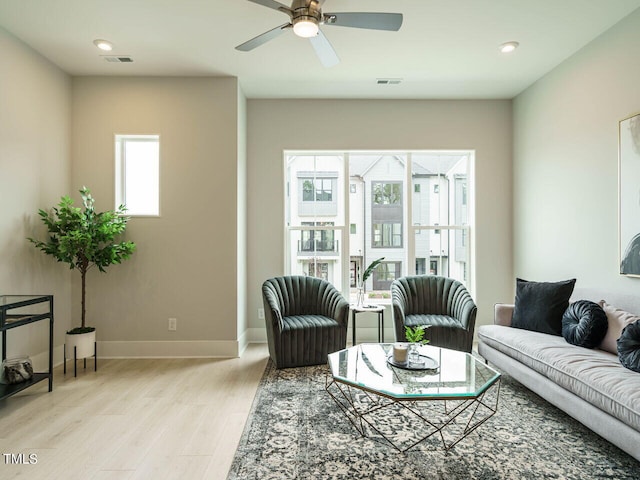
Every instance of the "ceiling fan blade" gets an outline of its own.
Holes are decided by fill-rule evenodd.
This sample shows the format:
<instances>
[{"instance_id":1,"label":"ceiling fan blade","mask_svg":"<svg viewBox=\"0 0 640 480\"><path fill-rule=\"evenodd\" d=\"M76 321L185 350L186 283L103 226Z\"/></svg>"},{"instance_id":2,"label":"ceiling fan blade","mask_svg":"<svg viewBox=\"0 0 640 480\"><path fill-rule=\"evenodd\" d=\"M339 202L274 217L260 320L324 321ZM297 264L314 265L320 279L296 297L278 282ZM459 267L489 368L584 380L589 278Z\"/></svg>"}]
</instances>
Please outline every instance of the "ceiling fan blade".
<instances>
[{"instance_id":1,"label":"ceiling fan blade","mask_svg":"<svg viewBox=\"0 0 640 480\"><path fill-rule=\"evenodd\" d=\"M275 28L255 37L248 41L242 44L235 47L237 50L244 51L249 51L253 49L282 34L286 29L291 27L291 24L287 23L282 25Z\"/></svg>"},{"instance_id":2,"label":"ceiling fan blade","mask_svg":"<svg viewBox=\"0 0 640 480\"><path fill-rule=\"evenodd\" d=\"M369 29L393 31L398 31L403 23L403 15L396 13L376 13L352 12L350 13L327 13L323 14L323 21L325 25L329 25Z\"/></svg>"},{"instance_id":3,"label":"ceiling fan blade","mask_svg":"<svg viewBox=\"0 0 640 480\"><path fill-rule=\"evenodd\" d=\"M340 61L334 49L322 31L320 30L315 37L310 37L309 39L315 51L323 66L328 67L337 65Z\"/></svg>"},{"instance_id":4,"label":"ceiling fan blade","mask_svg":"<svg viewBox=\"0 0 640 480\"><path fill-rule=\"evenodd\" d=\"M278 2L274 0L248 0L251 2L276 10L281 11L290 15L291 17L292 12L289 7Z\"/></svg>"}]
</instances>

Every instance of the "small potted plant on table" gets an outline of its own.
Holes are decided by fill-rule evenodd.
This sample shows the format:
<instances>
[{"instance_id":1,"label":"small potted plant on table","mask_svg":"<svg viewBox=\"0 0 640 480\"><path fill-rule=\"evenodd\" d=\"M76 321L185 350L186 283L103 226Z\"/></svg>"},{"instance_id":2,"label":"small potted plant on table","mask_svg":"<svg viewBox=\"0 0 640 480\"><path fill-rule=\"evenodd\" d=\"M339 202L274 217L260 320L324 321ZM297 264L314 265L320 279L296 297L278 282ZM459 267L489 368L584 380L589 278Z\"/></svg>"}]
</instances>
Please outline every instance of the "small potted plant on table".
<instances>
[{"instance_id":1,"label":"small potted plant on table","mask_svg":"<svg viewBox=\"0 0 640 480\"><path fill-rule=\"evenodd\" d=\"M408 343L409 341L408 352L408 361L410 365L420 365L420 356L418 350L418 345L423 345L429 343L430 340L424 339L425 330L430 327L426 325L421 326L412 327L406 326L405 329L405 336Z\"/></svg>"}]
</instances>

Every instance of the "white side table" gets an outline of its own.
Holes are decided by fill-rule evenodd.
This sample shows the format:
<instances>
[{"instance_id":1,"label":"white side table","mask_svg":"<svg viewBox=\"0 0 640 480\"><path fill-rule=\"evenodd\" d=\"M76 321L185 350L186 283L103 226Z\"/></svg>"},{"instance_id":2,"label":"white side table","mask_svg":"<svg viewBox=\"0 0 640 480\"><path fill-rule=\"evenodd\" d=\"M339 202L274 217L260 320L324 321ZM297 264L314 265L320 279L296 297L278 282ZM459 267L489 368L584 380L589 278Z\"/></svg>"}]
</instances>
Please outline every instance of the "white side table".
<instances>
[{"instance_id":1,"label":"white side table","mask_svg":"<svg viewBox=\"0 0 640 480\"><path fill-rule=\"evenodd\" d=\"M350 307L352 314L352 345L356 345L356 315L359 313L378 313L378 343L384 343L384 313L385 307L382 305L377 305L367 304L359 305L351 304Z\"/></svg>"}]
</instances>

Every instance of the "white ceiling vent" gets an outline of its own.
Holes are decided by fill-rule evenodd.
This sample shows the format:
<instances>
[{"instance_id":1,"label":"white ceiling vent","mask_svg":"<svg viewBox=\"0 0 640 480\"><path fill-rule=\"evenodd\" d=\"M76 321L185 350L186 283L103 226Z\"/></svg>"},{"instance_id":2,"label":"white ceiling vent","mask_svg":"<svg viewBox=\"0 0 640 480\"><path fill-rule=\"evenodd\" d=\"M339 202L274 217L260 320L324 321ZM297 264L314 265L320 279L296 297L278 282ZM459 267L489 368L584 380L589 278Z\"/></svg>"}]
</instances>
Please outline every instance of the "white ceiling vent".
<instances>
[{"instance_id":1,"label":"white ceiling vent","mask_svg":"<svg viewBox=\"0 0 640 480\"><path fill-rule=\"evenodd\" d=\"M104 55L102 56L107 62L118 63L132 63L133 59L129 56L111 55Z\"/></svg>"},{"instance_id":2,"label":"white ceiling vent","mask_svg":"<svg viewBox=\"0 0 640 480\"><path fill-rule=\"evenodd\" d=\"M377 84L380 85L396 85L401 83L403 79L399 78L378 78L377 80Z\"/></svg>"}]
</instances>

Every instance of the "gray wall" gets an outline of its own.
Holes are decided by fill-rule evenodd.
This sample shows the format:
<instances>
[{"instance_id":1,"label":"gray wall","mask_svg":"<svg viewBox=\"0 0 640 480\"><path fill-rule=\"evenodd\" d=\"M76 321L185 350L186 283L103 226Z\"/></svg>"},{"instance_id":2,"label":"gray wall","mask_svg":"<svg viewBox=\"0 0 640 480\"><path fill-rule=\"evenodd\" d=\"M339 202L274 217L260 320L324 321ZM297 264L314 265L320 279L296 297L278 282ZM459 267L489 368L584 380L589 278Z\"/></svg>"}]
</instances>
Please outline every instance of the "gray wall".
<instances>
[{"instance_id":1,"label":"gray wall","mask_svg":"<svg viewBox=\"0 0 640 480\"><path fill-rule=\"evenodd\" d=\"M60 196L68 191L70 175L70 114L71 82L69 77L48 61L0 27L0 186L0 294L53 294L55 298L55 343L62 346L65 330L70 326L71 298L70 274L68 268L39 252L26 241L26 237L35 236L44 240L46 231L37 214L39 208L48 208L58 203ZM31 356L37 368L46 368L45 355L36 355L47 350L48 326L45 322L18 329L9 334L7 352L9 356L24 354ZM61 361L62 355L59 347L56 358Z\"/></svg>"},{"instance_id":2,"label":"gray wall","mask_svg":"<svg viewBox=\"0 0 640 480\"><path fill-rule=\"evenodd\" d=\"M621 293L638 294L640 279L619 276L618 271L617 177L618 173L618 121L640 111L640 9L588 45L537 82L514 100L514 274L530 280L551 281L575 277L579 288L609 290Z\"/></svg>"},{"instance_id":3,"label":"gray wall","mask_svg":"<svg viewBox=\"0 0 640 480\"><path fill-rule=\"evenodd\" d=\"M238 258L242 256L244 220L238 213L238 203L242 202L243 162L238 161L243 145L241 130L243 98L235 78L167 78L77 77L73 79L72 136L72 185L76 189L85 184L95 193L97 209L104 210L114 208L114 134L160 134L160 218L135 218L130 221L127 237L136 242L138 249L129 261L112 267L106 275L92 270L88 275L88 322L98 328L97 336L105 356L237 355L238 319L244 273L238 268ZM168 317L177 317L177 332L168 332ZM74 282L74 298L79 296L79 284Z\"/></svg>"},{"instance_id":4,"label":"gray wall","mask_svg":"<svg viewBox=\"0 0 640 480\"><path fill-rule=\"evenodd\" d=\"M284 258L284 196L283 149L474 149L476 153L475 178L476 182L475 239L475 282L474 295L479 307L478 323L492 322L494 303L503 300L510 294L513 277L511 239L512 197L511 187L512 167L511 100L485 101L285 100L248 100L248 259L250 267L248 274L248 305L249 325L257 335L264 326L264 321L257 318L257 310L261 305L261 284L266 278L283 274Z\"/></svg>"}]
</instances>

